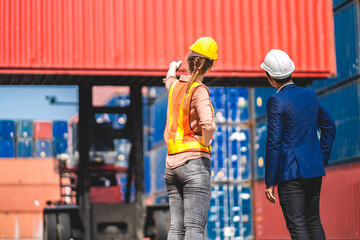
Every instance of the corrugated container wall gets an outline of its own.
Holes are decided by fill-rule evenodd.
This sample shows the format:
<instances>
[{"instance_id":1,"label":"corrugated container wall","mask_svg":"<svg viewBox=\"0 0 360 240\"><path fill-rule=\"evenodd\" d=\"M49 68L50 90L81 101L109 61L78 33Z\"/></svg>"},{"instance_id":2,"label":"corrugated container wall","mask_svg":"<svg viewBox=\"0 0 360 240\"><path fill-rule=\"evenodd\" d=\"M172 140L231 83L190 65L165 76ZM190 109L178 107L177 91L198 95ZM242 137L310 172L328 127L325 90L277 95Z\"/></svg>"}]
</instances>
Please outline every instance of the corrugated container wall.
<instances>
[{"instance_id":1,"label":"corrugated container wall","mask_svg":"<svg viewBox=\"0 0 360 240\"><path fill-rule=\"evenodd\" d=\"M360 18L360 6L358 1L347 1L345 5L341 8L335 11L334 14L335 42L336 54L337 76L334 78L329 78L325 80L318 80L314 81L311 87L314 89L319 89L333 84L342 80L346 80L359 74L360 69L359 60L359 26L358 26Z\"/></svg>"},{"instance_id":2,"label":"corrugated container wall","mask_svg":"<svg viewBox=\"0 0 360 240\"><path fill-rule=\"evenodd\" d=\"M340 7L350 1L346 0L333 0L333 8L340 8Z\"/></svg>"},{"instance_id":3,"label":"corrugated container wall","mask_svg":"<svg viewBox=\"0 0 360 240\"><path fill-rule=\"evenodd\" d=\"M38 239L42 238L43 228L43 220L42 213L43 209L46 205L46 201L58 201L60 198L60 187L57 161L50 158L45 159L27 158L7 159L1 159L0 164L0 223L0 239Z\"/></svg>"},{"instance_id":4,"label":"corrugated container wall","mask_svg":"<svg viewBox=\"0 0 360 240\"><path fill-rule=\"evenodd\" d=\"M200 1L184 0L138 0L134 1L118 0L101 1L95 0L85 0L73 1L69 0L9 1L0 1L0 71L4 73L47 73L78 74L145 75L163 75L170 61L175 60L181 55L184 60L190 46L198 37L211 36L218 42L220 57L213 76L263 77L263 72L259 66L267 52L272 48L279 48L287 51L296 63L295 77L326 77L335 74L335 65L332 6L331 0L314 0L292 1L275 0L271 1L257 0L247 1L229 0L225 1L219 0Z\"/></svg>"},{"instance_id":5,"label":"corrugated container wall","mask_svg":"<svg viewBox=\"0 0 360 240\"><path fill-rule=\"evenodd\" d=\"M359 204L360 200L360 163L355 163L326 169L328 174L323 180L320 202L320 211L322 223L326 234L327 239L360 239L360 208ZM256 225L256 239L291 239L288 230L287 232L285 221L279 203L273 204L266 200L264 192L265 184L262 180L261 182L255 182L254 189L254 214ZM338 183L341 178L341 184Z\"/></svg>"},{"instance_id":6,"label":"corrugated container wall","mask_svg":"<svg viewBox=\"0 0 360 240\"><path fill-rule=\"evenodd\" d=\"M265 175L265 157L266 149L267 129L267 123L268 122L264 121L262 122L258 122L255 128L255 141L254 150L254 160L253 164L255 165L255 179L260 180L260 179L264 179Z\"/></svg>"},{"instance_id":7,"label":"corrugated container wall","mask_svg":"<svg viewBox=\"0 0 360 240\"><path fill-rule=\"evenodd\" d=\"M328 112L335 122L336 126L336 135L335 140L329 161L329 164L333 164L338 161L351 161L351 159L360 158L360 85L359 81L341 87L322 95L319 99L321 104Z\"/></svg>"},{"instance_id":8,"label":"corrugated container wall","mask_svg":"<svg viewBox=\"0 0 360 240\"><path fill-rule=\"evenodd\" d=\"M270 96L277 92L275 88L254 88L254 117L256 118L266 115L267 109L267 102Z\"/></svg>"},{"instance_id":9,"label":"corrugated container wall","mask_svg":"<svg viewBox=\"0 0 360 240\"><path fill-rule=\"evenodd\" d=\"M153 193L164 192L166 192L165 180L164 178L165 170L165 166L167 151L167 146L164 144L159 147L150 151L149 153L150 155L150 160L151 168L150 166L151 173L150 171L151 185L151 190L153 190Z\"/></svg>"},{"instance_id":10,"label":"corrugated container wall","mask_svg":"<svg viewBox=\"0 0 360 240\"><path fill-rule=\"evenodd\" d=\"M161 94L155 99L153 104L151 105L150 106L150 133L151 131L150 138L151 146L149 147L153 148L157 145L165 143L164 142L163 135L166 123L167 100L167 92L165 91Z\"/></svg>"}]
</instances>

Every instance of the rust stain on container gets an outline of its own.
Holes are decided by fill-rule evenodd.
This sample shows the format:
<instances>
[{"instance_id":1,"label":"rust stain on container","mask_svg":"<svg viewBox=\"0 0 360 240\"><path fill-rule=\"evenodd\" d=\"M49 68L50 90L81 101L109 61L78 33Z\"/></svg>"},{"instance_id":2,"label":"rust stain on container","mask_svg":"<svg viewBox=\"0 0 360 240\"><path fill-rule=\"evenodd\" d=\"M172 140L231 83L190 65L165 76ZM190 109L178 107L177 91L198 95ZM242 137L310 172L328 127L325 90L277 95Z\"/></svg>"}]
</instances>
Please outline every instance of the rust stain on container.
<instances>
[{"instance_id":1,"label":"rust stain on container","mask_svg":"<svg viewBox=\"0 0 360 240\"><path fill-rule=\"evenodd\" d=\"M113 75L136 75L159 76L165 74L170 61L178 59L179 55L184 56L188 53L190 45L199 37L210 36L216 40L219 46L219 58L212 76L264 77L259 66L267 52L272 48L279 48L285 50L295 62L296 66L294 75L298 77L328 77L336 72L335 60L332 0L313 0L293 1L275 0L271 1L259 0L244 1L234 0L213 0L203 1L181 0L137 0L133 1L119 0L100 1L96 0L80 0L76 1L66 0L40 1L0 1L0 72L5 73Z\"/></svg>"}]
</instances>

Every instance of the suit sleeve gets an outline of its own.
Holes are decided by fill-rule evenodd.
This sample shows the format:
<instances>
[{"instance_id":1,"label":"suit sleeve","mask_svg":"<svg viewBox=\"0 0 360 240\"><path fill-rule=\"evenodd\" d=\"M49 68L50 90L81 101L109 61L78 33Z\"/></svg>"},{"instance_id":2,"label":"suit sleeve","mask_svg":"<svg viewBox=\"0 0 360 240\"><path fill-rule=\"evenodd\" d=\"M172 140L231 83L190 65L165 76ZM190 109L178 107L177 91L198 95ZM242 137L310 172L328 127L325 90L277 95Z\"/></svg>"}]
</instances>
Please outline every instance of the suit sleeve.
<instances>
[{"instance_id":1,"label":"suit sleeve","mask_svg":"<svg viewBox=\"0 0 360 240\"><path fill-rule=\"evenodd\" d=\"M279 164L282 147L283 120L283 112L282 107L280 101L273 96L271 96L268 101L267 106L268 127L266 147L265 172L265 181L266 185L274 186L276 182L276 177Z\"/></svg>"},{"instance_id":2,"label":"suit sleeve","mask_svg":"<svg viewBox=\"0 0 360 240\"><path fill-rule=\"evenodd\" d=\"M319 109L318 126L321 131L320 144L322 155L324 165L327 166L330 155L330 154L335 137L336 129L335 125L333 121L330 116L322 106L321 105Z\"/></svg>"}]
</instances>

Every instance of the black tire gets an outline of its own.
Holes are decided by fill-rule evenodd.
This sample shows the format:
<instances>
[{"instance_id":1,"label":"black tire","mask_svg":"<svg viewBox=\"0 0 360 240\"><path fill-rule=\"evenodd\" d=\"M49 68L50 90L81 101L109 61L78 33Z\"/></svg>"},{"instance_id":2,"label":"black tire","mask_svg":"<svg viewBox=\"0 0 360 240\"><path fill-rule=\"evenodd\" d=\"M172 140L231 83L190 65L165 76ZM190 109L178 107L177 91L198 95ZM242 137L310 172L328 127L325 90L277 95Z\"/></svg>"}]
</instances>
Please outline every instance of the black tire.
<instances>
[{"instance_id":1,"label":"black tire","mask_svg":"<svg viewBox=\"0 0 360 240\"><path fill-rule=\"evenodd\" d=\"M58 223L57 227L58 231L58 239L61 240L70 240L71 236L71 229L70 214L68 213L59 213L58 216Z\"/></svg>"},{"instance_id":2,"label":"black tire","mask_svg":"<svg viewBox=\"0 0 360 240\"><path fill-rule=\"evenodd\" d=\"M57 240L57 225L56 214L54 213L45 213L44 216L44 240Z\"/></svg>"},{"instance_id":3,"label":"black tire","mask_svg":"<svg viewBox=\"0 0 360 240\"><path fill-rule=\"evenodd\" d=\"M154 240L162 240L167 239L168 231L168 220L166 214L166 212L161 210L156 210L158 211L154 211L153 216L155 225L154 229L155 237L154 235Z\"/></svg>"}]
</instances>

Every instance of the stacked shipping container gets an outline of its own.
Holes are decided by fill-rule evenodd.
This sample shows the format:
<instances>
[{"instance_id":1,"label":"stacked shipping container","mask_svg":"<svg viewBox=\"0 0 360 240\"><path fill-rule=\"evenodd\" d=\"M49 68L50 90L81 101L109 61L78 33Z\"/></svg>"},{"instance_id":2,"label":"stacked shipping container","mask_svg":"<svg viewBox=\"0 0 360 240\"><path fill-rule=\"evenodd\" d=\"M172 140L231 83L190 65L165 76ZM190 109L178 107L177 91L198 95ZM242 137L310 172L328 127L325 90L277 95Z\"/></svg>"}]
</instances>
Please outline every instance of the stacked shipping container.
<instances>
[{"instance_id":1,"label":"stacked shipping container","mask_svg":"<svg viewBox=\"0 0 360 240\"><path fill-rule=\"evenodd\" d=\"M334 15L337 77L316 81L309 87L314 89L317 93L321 104L329 113L335 122L337 129L336 136L329 162L329 166L326 170L327 174L323 182L321 205L322 222L328 239L356 239L360 238L359 221L360 217L359 204L359 177L360 167L359 163L360 157L360 114L359 35L360 6L358 1L334 0ZM255 229L257 239L290 239L279 205L269 204L264 195L264 166L267 123L266 122L265 110L258 109L258 98L267 99L269 90L262 92L257 96L258 89L255 89L255 114L256 120L254 153L256 164L256 180L254 184Z\"/></svg>"},{"instance_id":2,"label":"stacked shipping container","mask_svg":"<svg viewBox=\"0 0 360 240\"><path fill-rule=\"evenodd\" d=\"M42 213L47 201L58 201L60 198L60 190L58 168L57 160L48 157L67 152L67 122L61 121L50 122L26 120L0 120L0 192L0 196L8 196L0 198L0 220L2 224L0 227L0 238L41 238L43 231L43 224ZM54 135L53 148L51 142ZM55 149L53 153L51 149Z\"/></svg>"},{"instance_id":3,"label":"stacked shipping container","mask_svg":"<svg viewBox=\"0 0 360 240\"><path fill-rule=\"evenodd\" d=\"M15 122L11 120L1 120L0 123L0 157L14 157L15 153L14 143L15 131Z\"/></svg>"},{"instance_id":4,"label":"stacked shipping container","mask_svg":"<svg viewBox=\"0 0 360 240\"><path fill-rule=\"evenodd\" d=\"M32 157L33 155L33 121L29 120L19 120L17 123L17 145L16 143L17 148L16 155L18 158L21 157Z\"/></svg>"},{"instance_id":5,"label":"stacked shipping container","mask_svg":"<svg viewBox=\"0 0 360 240\"><path fill-rule=\"evenodd\" d=\"M250 181L251 177L250 150L250 142L248 94L248 89L244 88L235 88L209 87L211 101L214 107L214 112L217 128L214 133L211 162L213 181L213 186L208 218L207 235L207 239L242 239L251 238L253 234L252 228L251 197Z\"/></svg>"},{"instance_id":6,"label":"stacked shipping container","mask_svg":"<svg viewBox=\"0 0 360 240\"><path fill-rule=\"evenodd\" d=\"M126 168L129 166L129 162L131 147L131 143L128 139L121 138L110 141L96 140L96 143L91 147L91 151L98 155L100 151L104 153L104 163L107 165ZM94 98L100 98L107 95L107 93L112 92L112 95L108 96L108 99L95 103L93 101L93 105L101 107L130 107L129 87L101 87L97 86L93 88ZM95 121L101 127L114 129L114 131L124 129L127 123L127 116L124 112L120 114L106 113L95 114ZM116 182L115 186L110 186L113 188L120 188L120 200L115 196L108 197L113 201L124 201L127 188L127 176L126 172L120 171L115 174L115 178ZM135 200L135 193L134 180L133 178L130 188L130 201ZM97 192L90 198L95 199ZM145 107L143 111L147 111ZM146 127L144 124L145 130L146 133ZM94 190L94 187L90 188ZM97 189L102 189L98 187Z\"/></svg>"},{"instance_id":7,"label":"stacked shipping container","mask_svg":"<svg viewBox=\"0 0 360 240\"><path fill-rule=\"evenodd\" d=\"M250 155L250 133L248 125L249 112L248 105L248 90L245 88L217 88L209 88L210 95L214 108L214 112L217 129L214 133L211 162L213 186L208 218L207 235L208 239L240 239L252 237L251 187L250 189L251 172ZM167 151L167 147L163 140L163 133L166 123L167 93L164 88L150 88L148 94L151 97L148 105L150 117L145 125L150 127L144 138L149 140L147 152L145 155L145 182L148 204L168 203L167 193L164 180L165 162Z\"/></svg>"},{"instance_id":8,"label":"stacked shipping container","mask_svg":"<svg viewBox=\"0 0 360 240\"><path fill-rule=\"evenodd\" d=\"M52 159L24 158L2 158L0 161L0 197L0 222L2 223L0 227L0 238L10 239L29 238L41 238L43 231L43 224L42 213L47 201L56 201L60 199L59 178L56 162Z\"/></svg>"},{"instance_id":9,"label":"stacked shipping container","mask_svg":"<svg viewBox=\"0 0 360 240\"><path fill-rule=\"evenodd\" d=\"M148 126L148 131L144 132L144 139L147 139L147 144L144 144L144 149L146 158L144 167L145 175L145 182L147 199L147 203L151 205L154 204L168 204L168 199L164 179L165 167L165 163L167 152L167 148L163 138L163 132L165 128L166 122L167 96L167 91L162 87L152 87L154 88L149 88L146 96L147 100L147 104L143 107L148 109L148 115L144 116L144 122L145 126Z\"/></svg>"},{"instance_id":10,"label":"stacked shipping container","mask_svg":"<svg viewBox=\"0 0 360 240\"><path fill-rule=\"evenodd\" d=\"M52 143L53 155L56 156L59 154L61 154L66 153L66 152L68 148L68 123L65 121L54 121L53 124L52 133L53 139Z\"/></svg>"},{"instance_id":11,"label":"stacked shipping container","mask_svg":"<svg viewBox=\"0 0 360 240\"><path fill-rule=\"evenodd\" d=\"M36 121L20 119L16 121L12 120L0 120L0 158L11 158L16 156L18 158L29 158L33 157L40 158L48 158L59 154L66 153L68 149L68 123L65 121Z\"/></svg>"}]
</instances>

